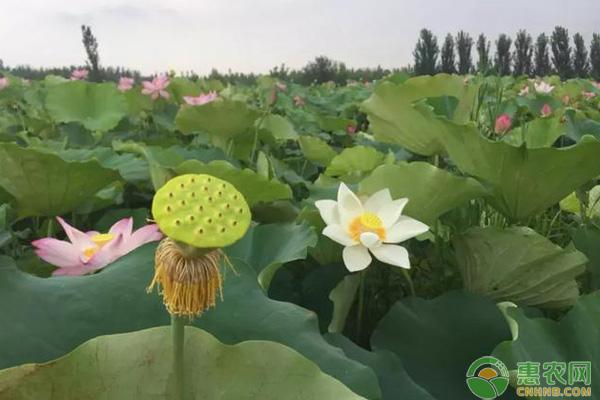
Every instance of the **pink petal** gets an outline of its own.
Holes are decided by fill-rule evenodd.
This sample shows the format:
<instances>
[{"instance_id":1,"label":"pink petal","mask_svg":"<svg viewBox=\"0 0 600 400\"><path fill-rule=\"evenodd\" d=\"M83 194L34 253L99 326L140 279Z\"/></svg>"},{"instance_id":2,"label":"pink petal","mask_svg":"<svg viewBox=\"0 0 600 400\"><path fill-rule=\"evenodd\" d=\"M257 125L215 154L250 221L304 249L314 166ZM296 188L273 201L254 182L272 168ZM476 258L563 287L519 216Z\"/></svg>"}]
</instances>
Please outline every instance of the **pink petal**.
<instances>
[{"instance_id":1,"label":"pink petal","mask_svg":"<svg viewBox=\"0 0 600 400\"><path fill-rule=\"evenodd\" d=\"M144 90L146 90L153 91L155 88L154 84L152 82L148 81L142 81L142 83Z\"/></svg>"},{"instance_id":2,"label":"pink petal","mask_svg":"<svg viewBox=\"0 0 600 400\"><path fill-rule=\"evenodd\" d=\"M114 261L120 257L119 250L122 245L124 239L122 234L119 234L117 237L104 246L99 250L90 258L86 264L88 272L91 272L103 268Z\"/></svg>"},{"instance_id":3,"label":"pink petal","mask_svg":"<svg viewBox=\"0 0 600 400\"><path fill-rule=\"evenodd\" d=\"M79 266L81 267L64 268L60 268L54 271L53 271L52 275L55 276L79 276L84 275L89 272L85 266Z\"/></svg>"},{"instance_id":4,"label":"pink petal","mask_svg":"<svg viewBox=\"0 0 600 400\"><path fill-rule=\"evenodd\" d=\"M84 266L80 259L81 251L76 246L71 243L52 238L44 238L32 242L32 245L36 248L35 251L38 256L45 261L53 265L64 268L71 268Z\"/></svg>"},{"instance_id":5,"label":"pink petal","mask_svg":"<svg viewBox=\"0 0 600 400\"><path fill-rule=\"evenodd\" d=\"M163 236L159 230L158 225L154 224L150 224L143 227L135 231L131 236L128 241L124 243L121 250L123 251L120 255L124 255L132 251L141 246L150 242L161 240Z\"/></svg>"},{"instance_id":6,"label":"pink petal","mask_svg":"<svg viewBox=\"0 0 600 400\"><path fill-rule=\"evenodd\" d=\"M170 98L170 94L167 91L161 90L159 91L160 95L161 96L166 99L169 99Z\"/></svg>"},{"instance_id":7,"label":"pink petal","mask_svg":"<svg viewBox=\"0 0 600 400\"><path fill-rule=\"evenodd\" d=\"M88 247L93 247L94 245L93 241L91 240L89 236L70 225L60 217L57 217L58 222L59 222L72 244L76 246L80 251Z\"/></svg>"},{"instance_id":8,"label":"pink petal","mask_svg":"<svg viewBox=\"0 0 600 400\"><path fill-rule=\"evenodd\" d=\"M109 233L112 234L117 235L121 234L127 240L131 236L133 228L133 220L132 216L127 218L124 218L118 221L109 229Z\"/></svg>"}]
</instances>

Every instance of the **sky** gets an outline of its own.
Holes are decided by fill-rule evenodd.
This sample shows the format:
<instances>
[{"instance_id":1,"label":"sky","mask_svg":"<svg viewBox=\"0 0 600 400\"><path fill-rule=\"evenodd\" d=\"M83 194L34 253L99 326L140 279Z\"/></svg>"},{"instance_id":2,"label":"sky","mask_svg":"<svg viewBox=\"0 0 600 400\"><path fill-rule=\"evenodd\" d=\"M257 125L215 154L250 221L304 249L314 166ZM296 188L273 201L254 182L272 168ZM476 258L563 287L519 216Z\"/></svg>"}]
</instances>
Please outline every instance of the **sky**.
<instances>
[{"instance_id":1,"label":"sky","mask_svg":"<svg viewBox=\"0 0 600 400\"><path fill-rule=\"evenodd\" d=\"M522 27L535 35L542 32L550 33L556 24L564 26L572 33L581 32L589 43L593 31L600 33L600 0L500 0L217 0L2 0L0 4L0 57L6 65L28 64L34 66L82 65L85 59L80 30L80 24L90 25L98 40L101 64L139 69L146 74L168 70L183 71L193 70L203 75L212 69L262 73L281 63L293 68L299 68L318 55L326 55L351 67L400 67L412 62L412 51L421 28L428 27L442 40L446 33L464 30L475 36L482 32L492 39L502 32L512 36Z\"/></svg>"}]
</instances>

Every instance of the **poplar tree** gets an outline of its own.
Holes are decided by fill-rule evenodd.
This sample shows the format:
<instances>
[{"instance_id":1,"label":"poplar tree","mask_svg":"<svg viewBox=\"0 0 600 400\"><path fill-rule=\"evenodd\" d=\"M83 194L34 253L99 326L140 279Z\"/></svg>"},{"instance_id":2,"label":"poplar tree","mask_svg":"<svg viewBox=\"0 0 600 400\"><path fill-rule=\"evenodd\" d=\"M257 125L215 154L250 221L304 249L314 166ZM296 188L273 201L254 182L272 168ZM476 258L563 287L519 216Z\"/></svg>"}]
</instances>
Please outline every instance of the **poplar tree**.
<instances>
[{"instance_id":1,"label":"poplar tree","mask_svg":"<svg viewBox=\"0 0 600 400\"><path fill-rule=\"evenodd\" d=\"M513 73L515 76L526 75L530 75L532 71L532 58L533 52L532 37L524 30L520 30L517 34L515 40L515 49L513 55Z\"/></svg>"},{"instance_id":2,"label":"poplar tree","mask_svg":"<svg viewBox=\"0 0 600 400\"><path fill-rule=\"evenodd\" d=\"M454 48L454 41L452 35L448 33L443 44L441 52L441 60L440 71L445 73L452 74L456 73L455 57Z\"/></svg>"},{"instance_id":3,"label":"poplar tree","mask_svg":"<svg viewBox=\"0 0 600 400\"><path fill-rule=\"evenodd\" d=\"M434 75L436 72L436 68L439 50L437 39L429 29L421 29L420 36L413 53L414 61L414 71L416 75Z\"/></svg>"},{"instance_id":4,"label":"poplar tree","mask_svg":"<svg viewBox=\"0 0 600 400\"><path fill-rule=\"evenodd\" d=\"M543 33L537 37L534 54L535 66L534 71L536 76L544 77L548 75L552 72L551 69L549 54L548 49L548 37Z\"/></svg>"},{"instance_id":5,"label":"poplar tree","mask_svg":"<svg viewBox=\"0 0 600 400\"><path fill-rule=\"evenodd\" d=\"M573 69L576 77L583 78L588 78L590 70L589 66L588 53L583 36L579 33L577 33L573 36L574 44Z\"/></svg>"},{"instance_id":6,"label":"poplar tree","mask_svg":"<svg viewBox=\"0 0 600 400\"><path fill-rule=\"evenodd\" d=\"M511 57L510 48L513 41L505 34L500 34L496 43L496 53L494 66L497 74L501 76L510 75L511 71Z\"/></svg>"},{"instance_id":7,"label":"poplar tree","mask_svg":"<svg viewBox=\"0 0 600 400\"><path fill-rule=\"evenodd\" d=\"M469 34L463 31L461 31L457 34L456 41L458 57L458 73L463 75L471 73L473 66L471 53L472 53L473 40Z\"/></svg>"},{"instance_id":8,"label":"poplar tree","mask_svg":"<svg viewBox=\"0 0 600 400\"><path fill-rule=\"evenodd\" d=\"M571 47L570 47L568 30L565 28L560 26L556 26L552 34L551 40L552 60L555 72L560 76L560 78L564 80L572 77L572 72Z\"/></svg>"},{"instance_id":9,"label":"poplar tree","mask_svg":"<svg viewBox=\"0 0 600 400\"><path fill-rule=\"evenodd\" d=\"M476 48L478 55L477 72L483 74L487 74L490 69L490 42L486 38L486 37L483 33L479 35Z\"/></svg>"}]
</instances>

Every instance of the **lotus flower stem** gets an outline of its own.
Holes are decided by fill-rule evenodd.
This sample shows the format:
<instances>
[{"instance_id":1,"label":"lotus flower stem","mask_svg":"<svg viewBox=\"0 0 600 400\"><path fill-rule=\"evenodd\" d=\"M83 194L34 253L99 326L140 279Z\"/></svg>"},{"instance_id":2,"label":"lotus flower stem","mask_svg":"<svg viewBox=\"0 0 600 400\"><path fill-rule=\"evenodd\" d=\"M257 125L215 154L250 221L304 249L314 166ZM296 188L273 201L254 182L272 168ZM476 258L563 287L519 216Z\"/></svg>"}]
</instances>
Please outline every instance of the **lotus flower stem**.
<instances>
[{"instance_id":1,"label":"lotus flower stem","mask_svg":"<svg viewBox=\"0 0 600 400\"><path fill-rule=\"evenodd\" d=\"M363 270L359 272L360 276L359 291L358 295L357 316L357 339L359 342L362 333L362 329L364 310L365 286L365 282L366 272L367 271Z\"/></svg>"},{"instance_id":2,"label":"lotus flower stem","mask_svg":"<svg viewBox=\"0 0 600 400\"><path fill-rule=\"evenodd\" d=\"M174 393L173 400L184 400L184 348L185 326L184 319L175 315L171 315L171 323L173 347L173 364L174 386Z\"/></svg>"},{"instance_id":3,"label":"lotus flower stem","mask_svg":"<svg viewBox=\"0 0 600 400\"><path fill-rule=\"evenodd\" d=\"M416 294L413 282L409 272L405 269L402 269L402 271L408 283L411 296L415 297L416 295Z\"/></svg>"}]
</instances>

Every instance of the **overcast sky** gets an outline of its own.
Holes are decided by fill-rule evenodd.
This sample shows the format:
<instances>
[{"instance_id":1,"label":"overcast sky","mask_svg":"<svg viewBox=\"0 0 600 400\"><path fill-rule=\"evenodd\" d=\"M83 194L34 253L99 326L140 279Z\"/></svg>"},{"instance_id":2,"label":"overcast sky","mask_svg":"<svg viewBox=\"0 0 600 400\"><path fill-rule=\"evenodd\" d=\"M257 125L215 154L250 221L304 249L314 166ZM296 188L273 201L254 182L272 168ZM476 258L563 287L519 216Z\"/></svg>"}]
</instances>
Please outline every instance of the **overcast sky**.
<instances>
[{"instance_id":1,"label":"overcast sky","mask_svg":"<svg viewBox=\"0 0 600 400\"><path fill-rule=\"evenodd\" d=\"M427 26L442 38L447 33L463 29L474 35L484 32L491 38L503 32L513 35L521 27L533 33L550 32L555 25L564 25L572 33L581 32L589 43L592 32L600 32L600 0L441 0L194 0L0 0L0 58L8 65L58 66L83 63L85 57L80 36L80 24L90 24L98 40L102 65L121 65L151 73L168 69L189 70L204 74L214 67L222 71L263 72L282 62L289 66L300 67L315 56L323 54L354 67L372 66L397 67L411 62L411 54L420 29Z\"/></svg>"}]
</instances>

